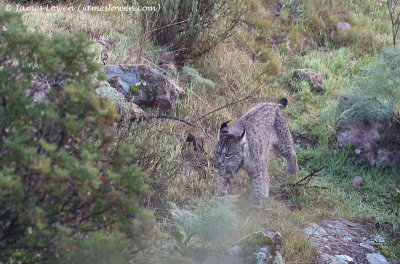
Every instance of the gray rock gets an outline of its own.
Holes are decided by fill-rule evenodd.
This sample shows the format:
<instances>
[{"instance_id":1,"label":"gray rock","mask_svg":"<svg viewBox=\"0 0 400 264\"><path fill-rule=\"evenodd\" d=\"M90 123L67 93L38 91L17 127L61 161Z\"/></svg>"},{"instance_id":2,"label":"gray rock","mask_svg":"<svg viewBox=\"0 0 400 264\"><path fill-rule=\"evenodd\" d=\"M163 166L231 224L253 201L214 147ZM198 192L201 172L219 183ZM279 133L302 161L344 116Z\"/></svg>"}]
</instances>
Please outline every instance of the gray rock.
<instances>
[{"instance_id":1,"label":"gray rock","mask_svg":"<svg viewBox=\"0 0 400 264\"><path fill-rule=\"evenodd\" d=\"M315 223L311 223L308 227L305 228L305 233L310 236L322 237L327 234L326 230L322 226Z\"/></svg>"},{"instance_id":2,"label":"gray rock","mask_svg":"<svg viewBox=\"0 0 400 264\"><path fill-rule=\"evenodd\" d=\"M104 72L108 79L108 82L121 93L128 98L132 97L134 98L134 102L140 106L150 107L154 107L162 110L175 109L176 105L176 101L178 97L183 97L185 94L184 90L171 80L156 70L143 65L133 66L111 65L106 65L104 68Z\"/></svg>"},{"instance_id":3,"label":"gray rock","mask_svg":"<svg viewBox=\"0 0 400 264\"><path fill-rule=\"evenodd\" d=\"M311 69L295 69L293 73L293 77L300 80L304 80L310 83L310 84L314 89L314 90L318 92L322 92L325 90L324 83L324 82L326 78L323 74L317 72Z\"/></svg>"},{"instance_id":4,"label":"gray rock","mask_svg":"<svg viewBox=\"0 0 400 264\"><path fill-rule=\"evenodd\" d=\"M306 235L315 248L316 255L313 263L318 264L345 264L366 263L373 264L388 263L382 254L370 254L378 252L376 248L371 245L376 242L374 240L383 241L383 237L378 236L368 233L364 226L359 223L350 221L345 219L338 219L334 220L325 220L319 223L310 223L305 230ZM368 253L369 263L365 259ZM382 261L380 262L372 262L374 261Z\"/></svg>"},{"instance_id":5,"label":"gray rock","mask_svg":"<svg viewBox=\"0 0 400 264\"><path fill-rule=\"evenodd\" d=\"M283 258L279 252L276 252L276 253L273 264L284 264Z\"/></svg>"},{"instance_id":6,"label":"gray rock","mask_svg":"<svg viewBox=\"0 0 400 264\"><path fill-rule=\"evenodd\" d=\"M245 237L236 245L230 248L228 252L230 256L236 256L242 260L243 260L243 263L272 263L276 257L276 253L282 243L282 237L280 233L271 229L266 231L262 230L262 231L255 232Z\"/></svg>"},{"instance_id":7,"label":"gray rock","mask_svg":"<svg viewBox=\"0 0 400 264\"><path fill-rule=\"evenodd\" d=\"M343 239L348 241L352 241L354 237L350 235L346 235L346 237L345 235Z\"/></svg>"},{"instance_id":8,"label":"gray rock","mask_svg":"<svg viewBox=\"0 0 400 264\"><path fill-rule=\"evenodd\" d=\"M283 238L280 232L273 230L267 230L263 232L266 236L270 238L274 241L274 245L277 246L282 246L283 244Z\"/></svg>"},{"instance_id":9,"label":"gray rock","mask_svg":"<svg viewBox=\"0 0 400 264\"><path fill-rule=\"evenodd\" d=\"M358 176L354 177L353 176L352 183L353 181L352 188L355 190L359 190L361 186L364 186L365 184L364 179L362 177Z\"/></svg>"},{"instance_id":10,"label":"gray rock","mask_svg":"<svg viewBox=\"0 0 400 264\"><path fill-rule=\"evenodd\" d=\"M367 254L366 258L369 264L389 264L389 263L383 255L376 253L371 253Z\"/></svg>"},{"instance_id":11,"label":"gray rock","mask_svg":"<svg viewBox=\"0 0 400 264\"><path fill-rule=\"evenodd\" d=\"M51 88L49 84L47 82L43 81L33 81L32 84L33 84L33 88L32 89L28 89L24 91L26 96L29 97L33 98L33 101L36 103L44 102L48 101L47 98L47 94L50 92Z\"/></svg>"},{"instance_id":12,"label":"gray rock","mask_svg":"<svg viewBox=\"0 0 400 264\"><path fill-rule=\"evenodd\" d=\"M353 258L349 256L345 255L335 255L336 260L340 263L346 264L350 262L354 262Z\"/></svg>"},{"instance_id":13,"label":"gray rock","mask_svg":"<svg viewBox=\"0 0 400 264\"><path fill-rule=\"evenodd\" d=\"M347 31L351 29L352 28L351 24L350 24L346 22L338 22L336 25L336 29L339 31Z\"/></svg>"},{"instance_id":14,"label":"gray rock","mask_svg":"<svg viewBox=\"0 0 400 264\"><path fill-rule=\"evenodd\" d=\"M386 242L384 237L380 235L377 235L373 238L375 242L385 244Z\"/></svg>"},{"instance_id":15,"label":"gray rock","mask_svg":"<svg viewBox=\"0 0 400 264\"><path fill-rule=\"evenodd\" d=\"M366 243L360 243L359 245L362 247L366 248L372 251L375 251L375 248L372 246Z\"/></svg>"}]
</instances>

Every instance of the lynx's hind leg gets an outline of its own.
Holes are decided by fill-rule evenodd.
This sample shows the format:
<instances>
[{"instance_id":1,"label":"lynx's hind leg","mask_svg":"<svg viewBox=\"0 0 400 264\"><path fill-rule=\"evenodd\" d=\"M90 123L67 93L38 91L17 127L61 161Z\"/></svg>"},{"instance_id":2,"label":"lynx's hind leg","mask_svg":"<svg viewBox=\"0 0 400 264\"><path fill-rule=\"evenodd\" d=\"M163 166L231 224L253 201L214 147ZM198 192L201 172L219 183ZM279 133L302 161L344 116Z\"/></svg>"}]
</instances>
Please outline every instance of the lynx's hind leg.
<instances>
[{"instance_id":1,"label":"lynx's hind leg","mask_svg":"<svg viewBox=\"0 0 400 264\"><path fill-rule=\"evenodd\" d=\"M274 149L282 156L286 158L287 162L287 176L290 177L298 173L297 156L294 147L292 136L291 136L287 122L282 112L278 109L277 115L274 126L275 130L275 136L276 136L274 144Z\"/></svg>"}]
</instances>

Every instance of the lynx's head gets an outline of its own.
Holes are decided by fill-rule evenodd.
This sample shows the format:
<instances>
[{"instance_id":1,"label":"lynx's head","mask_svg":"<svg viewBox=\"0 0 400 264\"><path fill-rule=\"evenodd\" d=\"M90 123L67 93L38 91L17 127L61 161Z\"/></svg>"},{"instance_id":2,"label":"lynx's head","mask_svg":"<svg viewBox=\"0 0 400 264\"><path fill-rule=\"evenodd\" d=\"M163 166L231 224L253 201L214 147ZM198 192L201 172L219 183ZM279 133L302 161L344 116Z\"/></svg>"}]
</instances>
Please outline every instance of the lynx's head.
<instances>
[{"instance_id":1,"label":"lynx's head","mask_svg":"<svg viewBox=\"0 0 400 264\"><path fill-rule=\"evenodd\" d=\"M246 139L246 134L245 130L238 135L229 132L229 129L227 125L228 121L221 125L219 133L218 140L215 146L215 162L219 169L220 176L226 179L229 179L235 176L238 171L242 166L244 161L244 146Z\"/></svg>"}]
</instances>

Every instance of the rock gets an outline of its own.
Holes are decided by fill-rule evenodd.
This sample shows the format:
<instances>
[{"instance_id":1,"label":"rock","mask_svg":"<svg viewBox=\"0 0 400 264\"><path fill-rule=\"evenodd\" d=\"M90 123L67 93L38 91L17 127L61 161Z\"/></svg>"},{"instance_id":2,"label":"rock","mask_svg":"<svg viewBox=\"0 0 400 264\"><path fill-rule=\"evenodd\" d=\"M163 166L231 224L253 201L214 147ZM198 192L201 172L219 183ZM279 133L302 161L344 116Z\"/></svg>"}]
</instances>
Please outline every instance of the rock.
<instances>
[{"instance_id":1,"label":"rock","mask_svg":"<svg viewBox=\"0 0 400 264\"><path fill-rule=\"evenodd\" d=\"M166 52L162 54L159 64L159 66L165 74L170 73L171 73L175 76L176 76L178 72L177 70L175 58L175 54L172 52Z\"/></svg>"},{"instance_id":2,"label":"rock","mask_svg":"<svg viewBox=\"0 0 400 264\"><path fill-rule=\"evenodd\" d=\"M305 80L310 83L310 84L314 89L314 90L318 92L322 92L325 90L324 83L324 82L326 78L323 74L317 72L311 69L296 69L298 70L294 70L293 75L294 78L302 80Z\"/></svg>"},{"instance_id":3,"label":"rock","mask_svg":"<svg viewBox=\"0 0 400 264\"><path fill-rule=\"evenodd\" d=\"M278 252L276 252L276 255L274 259L273 264L284 264L283 258L282 257L280 253Z\"/></svg>"},{"instance_id":4,"label":"rock","mask_svg":"<svg viewBox=\"0 0 400 264\"><path fill-rule=\"evenodd\" d=\"M358 176L354 177L353 176L352 183L353 181L352 188L355 190L359 190L361 186L364 186L365 184L364 179L362 177Z\"/></svg>"},{"instance_id":5,"label":"rock","mask_svg":"<svg viewBox=\"0 0 400 264\"><path fill-rule=\"evenodd\" d=\"M383 255L376 253L369 253L371 254L367 254L366 258L369 264L389 264L389 263Z\"/></svg>"},{"instance_id":6,"label":"rock","mask_svg":"<svg viewBox=\"0 0 400 264\"><path fill-rule=\"evenodd\" d=\"M130 102L127 102L127 106L130 111L131 115L131 117L133 117L138 118L146 115L146 112L139 107L139 106L134 103Z\"/></svg>"},{"instance_id":7,"label":"rock","mask_svg":"<svg viewBox=\"0 0 400 264\"><path fill-rule=\"evenodd\" d=\"M326 235L327 233L325 229L322 226L315 223L311 223L308 227L305 228L305 233L309 236L321 237Z\"/></svg>"},{"instance_id":8,"label":"rock","mask_svg":"<svg viewBox=\"0 0 400 264\"><path fill-rule=\"evenodd\" d=\"M116 106L119 113L123 115L127 115L130 111L129 106L128 106L124 96L120 93L106 81L103 81L99 83L99 87L96 89L96 93L100 96L105 98Z\"/></svg>"},{"instance_id":9,"label":"rock","mask_svg":"<svg viewBox=\"0 0 400 264\"><path fill-rule=\"evenodd\" d=\"M353 264L354 262L353 258L350 257L346 255L337 255L333 256L328 254L323 253L317 258L321 263L338 264Z\"/></svg>"},{"instance_id":10,"label":"rock","mask_svg":"<svg viewBox=\"0 0 400 264\"><path fill-rule=\"evenodd\" d=\"M32 89L27 89L24 91L26 96L29 97L33 98L33 101L36 103L45 102L47 99L47 95L50 91L51 90L51 86L45 81L42 80L32 81L33 87Z\"/></svg>"},{"instance_id":11,"label":"rock","mask_svg":"<svg viewBox=\"0 0 400 264\"><path fill-rule=\"evenodd\" d=\"M349 118L346 120L342 120L338 125L336 137L337 143L339 147L354 146L356 150L359 150L357 158L361 161L373 166L378 167L396 167L400 162L400 124L390 119L378 121ZM349 95L345 95L340 98L338 106L338 113L341 115L350 109L355 105L355 107L361 104L363 100L373 100L373 104L380 104L380 102L374 99L367 99L362 97Z\"/></svg>"},{"instance_id":12,"label":"rock","mask_svg":"<svg viewBox=\"0 0 400 264\"><path fill-rule=\"evenodd\" d=\"M335 258L340 262L342 262L346 264L350 262L354 262L353 258L349 256L345 255L335 255Z\"/></svg>"},{"instance_id":13,"label":"rock","mask_svg":"<svg viewBox=\"0 0 400 264\"><path fill-rule=\"evenodd\" d=\"M274 241L274 245L277 246L282 246L283 244L283 238L280 232L273 230L267 230L263 232L265 236L269 237L270 238Z\"/></svg>"},{"instance_id":14,"label":"rock","mask_svg":"<svg viewBox=\"0 0 400 264\"><path fill-rule=\"evenodd\" d=\"M251 234L242 239L239 244L244 249L242 250L247 250L247 249L254 252L254 249L258 249L264 246L269 246L274 245L274 240L269 237L262 231L258 231Z\"/></svg>"},{"instance_id":15,"label":"rock","mask_svg":"<svg viewBox=\"0 0 400 264\"><path fill-rule=\"evenodd\" d=\"M168 79L168 80L175 88L179 95L179 98L182 98L186 96L186 92L182 87L178 86L174 80L169 78Z\"/></svg>"},{"instance_id":16,"label":"rock","mask_svg":"<svg viewBox=\"0 0 400 264\"><path fill-rule=\"evenodd\" d=\"M362 247L366 248L372 251L375 251L375 248L372 246L366 243L360 243L359 245Z\"/></svg>"},{"instance_id":17,"label":"rock","mask_svg":"<svg viewBox=\"0 0 400 264\"><path fill-rule=\"evenodd\" d=\"M236 257L242 259L242 263L272 263L276 260L279 264L279 256L276 258L278 250L282 244L282 236L279 232L272 230L268 230L266 231L261 231L255 232L249 235L244 238L236 245L230 248L228 252L230 256L236 255Z\"/></svg>"},{"instance_id":18,"label":"rock","mask_svg":"<svg viewBox=\"0 0 400 264\"><path fill-rule=\"evenodd\" d=\"M346 122L339 125L338 132L336 136L337 142L340 147L354 146L361 150L357 156L359 160L367 163L372 166L379 167L394 167L398 165L400 161L400 126L390 121L383 122L375 121L368 122L360 121L356 121L352 122Z\"/></svg>"},{"instance_id":19,"label":"rock","mask_svg":"<svg viewBox=\"0 0 400 264\"><path fill-rule=\"evenodd\" d=\"M104 68L104 72L108 79L109 83L126 97L129 98L133 97L135 103L141 106L157 108L163 110L175 109L176 105L176 101L178 97L182 97L186 94L183 89L170 79L166 77L156 70L143 65L133 66L111 65L106 65Z\"/></svg>"},{"instance_id":20,"label":"rock","mask_svg":"<svg viewBox=\"0 0 400 264\"><path fill-rule=\"evenodd\" d=\"M336 29L339 31L348 31L352 28L351 24L350 24L346 22L338 22L336 25Z\"/></svg>"},{"instance_id":21,"label":"rock","mask_svg":"<svg viewBox=\"0 0 400 264\"><path fill-rule=\"evenodd\" d=\"M71 80L59 72L52 74L42 74L33 76L32 84L32 88L24 90L24 92L27 97L31 97L35 103L46 102L47 100L47 96L52 89L58 90L62 90L64 87L64 82Z\"/></svg>"},{"instance_id":22,"label":"rock","mask_svg":"<svg viewBox=\"0 0 400 264\"><path fill-rule=\"evenodd\" d=\"M377 263L382 263L380 262L367 262L367 255L370 254L370 260L381 258L374 255L379 255L383 257L382 252L378 251L377 246L373 247L371 243L375 238L374 234L369 234L365 227L361 224L344 219L338 219L334 220L325 220L320 223L310 223L305 230L306 235L315 248L316 254L314 264L334 264Z\"/></svg>"},{"instance_id":23,"label":"rock","mask_svg":"<svg viewBox=\"0 0 400 264\"><path fill-rule=\"evenodd\" d=\"M381 235L377 235L373 237L373 240L377 243L384 243L386 242L384 237Z\"/></svg>"}]
</instances>

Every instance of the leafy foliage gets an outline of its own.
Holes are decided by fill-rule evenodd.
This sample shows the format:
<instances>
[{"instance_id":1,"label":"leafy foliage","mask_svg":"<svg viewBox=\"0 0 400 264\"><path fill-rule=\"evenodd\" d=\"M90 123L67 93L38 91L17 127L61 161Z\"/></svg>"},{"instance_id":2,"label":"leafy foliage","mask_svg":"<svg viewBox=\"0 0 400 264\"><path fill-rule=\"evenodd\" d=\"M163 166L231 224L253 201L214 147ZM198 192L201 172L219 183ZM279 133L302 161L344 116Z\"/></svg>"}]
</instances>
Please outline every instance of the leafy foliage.
<instances>
[{"instance_id":1,"label":"leafy foliage","mask_svg":"<svg viewBox=\"0 0 400 264\"><path fill-rule=\"evenodd\" d=\"M150 13L143 17L143 25L145 32L150 32L151 37L153 37L156 44L166 46L171 50L178 53L177 59L178 63L182 63L188 59L192 59L203 55L213 49L219 43L229 36L239 20L241 14L238 0L227 1L225 0L164 0L156 0L152 2L142 0L138 2L148 5L151 4L159 4L161 8L159 12Z\"/></svg>"},{"instance_id":2,"label":"leafy foliage","mask_svg":"<svg viewBox=\"0 0 400 264\"><path fill-rule=\"evenodd\" d=\"M132 162L134 154L133 149L126 145L119 147L117 152L110 158L115 148L114 132L112 127L118 115L112 105L97 95L95 91L97 82L94 77L97 73L98 67L88 49L91 43L82 35L57 35L51 39L39 34L28 32L22 23L20 14L0 11L0 125L0 261L25 263L55 259L57 255L62 257L66 250L71 254L75 250L79 250L79 240L98 230L118 231L120 236L130 245L131 253L142 246L141 241L150 241L145 236L152 234L153 226L152 218L141 212L137 205L138 198L147 190L143 182L143 175ZM45 90L41 85L33 85L33 76L56 81L50 82L51 86L43 100L36 100L34 95Z\"/></svg>"},{"instance_id":3,"label":"leafy foliage","mask_svg":"<svg viewBox=\"0 0 400 264\"><path fill-rule=\"evenodd\" d=\"M198 71L194 68L186 66L184 67L183 68L183 72L188 75L196 82L202 85L205 85L211 87L215 87L216 84L212 81L208 79L202 77Z\"/></svg>"},{"instance_id":4,"label":"leafy foliage","mask_svg":"<svg viewBox=\"0 0 400 264\"><path fill-rule=\"evenodd\" d=\"M400 102L400 49L396 47L392 47L384 50L375 60L371 66L365 68L360 76L356 80L350 92L353 96L349 97L346 103L340 102L338 109L341 120L361 119L368 120L381 120L391 118L396 119L398 116L398 109Z\"/></svg>"}]
</instances>

